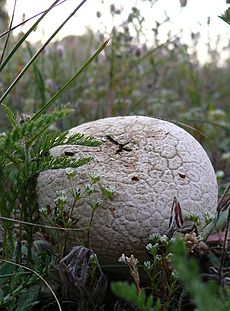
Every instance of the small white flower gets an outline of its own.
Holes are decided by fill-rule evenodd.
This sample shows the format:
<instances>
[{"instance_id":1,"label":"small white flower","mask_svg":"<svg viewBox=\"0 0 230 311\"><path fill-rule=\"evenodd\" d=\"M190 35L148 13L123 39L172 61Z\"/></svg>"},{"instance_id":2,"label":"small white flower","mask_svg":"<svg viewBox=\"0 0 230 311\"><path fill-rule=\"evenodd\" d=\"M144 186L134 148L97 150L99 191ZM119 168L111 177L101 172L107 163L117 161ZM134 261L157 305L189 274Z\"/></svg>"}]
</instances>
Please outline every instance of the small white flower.
<instances>
[{"instance_id":1,"label":"small white flower","mask_svg":"<svg viewBox=\"0 0 230 311\"><path fill-rule=\"evenodd\" d=\"M147 239L152 240L156 240L161 238L161 235L158 233L154 234L149 235L149 238Z\"/></svg>"},{"instance_id":2,"label":"small white flower","mask_svg":"<svg viewBox=\"0 0 230 311\"><path fill-rule=\"evenodd\" d=\"M87 184L85 187L86 192L89 194L93 193L94 189L92 186L93 185Z\"/></svg>"},{"instance_id":3,"label":"small white flower","mask_svg":"<svg viewBox=\"0 0 230 311\"><path fill-rule=\"evenodd\" d=\"M92 254L90 255L90 259L97 259L97 256L95 252L94 254Z\"/></svg>"},{"instance_id":4,"label":"small white flower","mask_svg":"<svg viewBox=\"0 0 230 311\"><path fill-rule=\"evenodd\" d=\"M95 208L98 208L102 206L103 204L103 200L99 199L96 200Z\"/></svg>"},{"instance_id":5,"label":"small white flower","mask_svg":"<svg viewBox=\"0 0 230 311\"><path fill-rule=\"evenodd\" d=\"M115 191L115 187L110 186L107 186L103 188L112 193L116 192Z\"/></svg>"},{"instance_id":6,"label":"small white flower","mask_svg":"<svg viewBox=\"0 0 230 311\"><path fill-rule=\"evenodd\" d=\"M168 242L168 237L165 235L163 235L160 239L161 242Z\"/></svg>"},{"instance_id":7,"label":"small white flower","mask_svg":"<svg viewBox=\"0 0 230 311\"><path fill-rule=\"evenodd\" d=\"M56 196L58 197L66 195L64 194L66 193L62 190L58 190L60 191L56 191Z\"/></svg>"},{"instance_id":8,"label":"small white flower","mask_svg":"<svg viewBox=\"0 0 230 311\"><path fill-rule=\"evenodd\" d=\"M96 264L97 260L97 255L95 254L91 254L89 258L89 262L92 264Z\"/></svg>"},{"instance_id":9,"label":"small white flower","mask_svg":"<svg viewBox=\"0 0 230 311\"><path fill-rule=\"evenodd\" d=\"M159 247L159 243L154 243L156 244L152 245L152 249L153 248L155 249Z\"/></svg>"},{"instance_id":10,"label":"small white flower","mask_svg":"<svg viewBox=\"0 0 230 311\"><path fill-rule=\"evenodd\" d=\"M2 138L6 137L6 133L5 132L1 132L0 134L0 138Z\"/></svg>"},{"instance_id":11,"label":"small white flower","mask_svg":"<svg viewBox=\"0 0 230 311\"><path fill-rule=\"evenodd\" d=\"M121 262L126 263L126 257L123 253L122 255L118 260L118 262Z\"/></svg>"},{"instance_id":12,"label":"small white flower","mask_svg":"<svg viewBox=\"0 0 230 311\"><path fill-rule=\"evenodd\" d=\"M222 170L220 170L216 172L216 178L219 179L223 178L225 174L224 173Z\"/></svg>"},{"instance_id":13,"label":"small white flower","mask_svg":"<svg viewBox=\"0 0 230 311\"><path fill-rule=\"evenodd\" d=\"M204 213L204 216L206 224L208 224L212 222L213 220L213 218L209 212L205 212L207 213Z\"/></svg>"},{"instance_id":14,"label":"small white flower","mask_svg":"<svg viewBox=\"0 0 230 311\"><path fill-rule=\"evenodd\" d=\"M197 240L200 241L198 242L203 241L203 237L199 234L197 237Z\"/></svg>"},{"instance_id":15,"label":"small white flower","mask_svg":"<svg viewBox=\"0 0 230 311\"><path fill-rule=\"evenodd\" d=\"M171 276L175 278L176 279L178 279L178 275L177 275L176 271L173 271L171 274Z\"/></svg>"},{"instance_id":16,"label":"small white flower","mask_svg":"<svg viewBox=\"0 0 230 311\"><path fill-rule=\"evenodd\" d=\"M67 168L65 171L66 176L69 178L73 178L76 174L75 170L72 168Z\"/></svg>"},{"instance_id":17,"label":"small white flower","mask_svg":"<svg viewBox=\"0 0 230 311\"><path fill-rule=\"evenodd\" d=\"M118 262L122 262L126 264L128 264L128 266L133 268L134 269L137 265L139 262L134 256L134 255L129 256L131 257L125 256L123 253L122 255L118 260Z\"/></svg>"},{"instance_id":18,"label":"small white flower","mask_svg":"<svg viewBox=\"0 0 230 311\"><path fill-rule=\"evenodd\" d=\"M151 266L152 266L150 261L145 261L144 263L144 267L148 270L150 270Z\"/></svg>"},{"instance_id":19,"label":"small white flower","mask_svg":"<svg viewBox=\"0 0 230 311\"><path fill-rule=\"evenodd\" d=\"M53 201L58 205L62 205L66 204L67 200L67 197L64 191L57 191L56 194L57 196L55 200Z\"/></svg>"},{"instance_id":20,"label":"small white flower","mask_svg":"<svg viewBox=\"0 0 230 311\"><path fill-rule=\"evenodd\" d=\"M153 247L154 246L150 243L149 242L146 246L147 251L148 250L151 250Z\"/></svg>"},{"instance_id":21,"label":"small white flower","mask_svg":"<svg viewBox=\"0 0 230 311\"><path fill-rule=\"evenodd\" d=\"M67 221L67 222L70 226L73 222L73 219L69 218Z\"/></svg>"},{"instance_id":22,"label":"small white flower","mask_svg":"<svg viewBox=\"0 0 230 311\"><path fill-rule=\"evenodd\" d=\"M168 253L168 256L167 254L166 259L170 261L173 256L173 254L172 253Z\"/></svg>"},{"instance_id":23,"label":"small white flower","mask_svg":"<svg viewBox=\"0 0 230 311\"><path fill-rule=\"evenodd\" d=\"M230 152L227 152L222 155L222 159L228 161L230 160ZM223 172L222 172L223 173ZM222 175L223 175L223 174Z\"/></svg>"},{"instance_id":24,"label":"small white flower","mask_svg":"<svg viewBox=\"0 0 230 311\"><path fill-rule=\"evenodd\" d=\"M100 176L93 172L90 174L90 176L94 183L98 182L100 180Z\"/></svg>"},{"instance_id":25,"label":"small white flower","mask_svg":"<svg viewBox=\"0 0 230 311\"><path fill-rule=\"evenodd\" d=\"M131 265L129 266L135 267L139 262L134 256L134 255L129 256L131 257L127 257L126 255L126 259L129 264Z\"/></svg>"},{"instance_id":26,"label":"small white flower","mask_svg":"<svg viewBox=\"0 0 230 311\"><path fill-rule=\"evenodd\" d=\"M156 255L155 258L156 261L160 261L162 258L162 256L160 255Z\"/></svg>"},{"instance_id":27,"label":"small white flower","mask_svg":"<svg viewBox=\"0 0 230 311\"><path fill-rule=\"evenodd\" d=\"M39 212L43 214L47 214L48 213L48 209L46 208L41 208L40 207Z\"/></svg>"}]
</instances>

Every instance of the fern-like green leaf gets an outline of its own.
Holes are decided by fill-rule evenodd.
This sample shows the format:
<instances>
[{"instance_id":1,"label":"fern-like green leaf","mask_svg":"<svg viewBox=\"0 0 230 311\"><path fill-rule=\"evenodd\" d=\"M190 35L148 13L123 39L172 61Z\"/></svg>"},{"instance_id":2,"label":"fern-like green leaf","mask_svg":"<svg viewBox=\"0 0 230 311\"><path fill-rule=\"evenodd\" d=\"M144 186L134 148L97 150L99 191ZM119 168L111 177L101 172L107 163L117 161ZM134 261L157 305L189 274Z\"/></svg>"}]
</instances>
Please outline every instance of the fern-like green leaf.
<instances>
[{"instance_id":1,"label":"fern-like green leaf","mask_svg":"<svg viewBox=\"0 0 230 311\"><path fill-rule=\"evenodd\" d=\"M14 113L10 107L4 104L2 104L2 108L5 113L7 116L10 122L13 127L17 127L18 125L18 121L17 123L16 117Z\"/></svg>"},{"instance_id":2,"label":"fern-like green leaf","mask_svg":"<svg viewBox=\"0 0 230 311\"><path fill-rule=\"evenodd\" d=\"M0 146L1 150L7 150L11 149L12 151L12 145L13 147L16 143L18 144L21 140L21 143L27 143L27 146L30 146L36 139L41 137L42 134L52 123L61 119L65 116L69 114L71 110L67 109L62 109L64 110L57 111L44 115L36 120L37 121L26 122L20 125L18 125L11 131L1 140L1 144Z\"/></svg>"},{"instance_id":3,"label":"fern-like green leaf","mask_svg":"<svg viewBox=\"0 0 230 311\"><path fill-rule=\"evenodd\" d=\"M38 168L38 172L50 169L62 169L70 167L75 168L77 168L88 163L91 159L91 157L87 157L76 159L74 159L66 157L59 157L55 158L51 156L50 157L44 158L42 160L39 164Z\"/></svg>"},{"instance_id":4,"label":"fern-like green leaf","mask_svg":"<svg viewBox=\"0 0 230 311\"><path fill-rule=\"evenodd\" d=\"M138 295L135 284L130 285L124 282L116 282L111 284L111 287L114 294L126 301L134 305L141 311L160 311L160 302L158 301L155 303L153 303L153 299L152 296L146 297L146 293L143 289Z\"/></svg>"},{"instance_id":5,"label":"fern-like green leaf","mask_svg":"<svg viewBox=\"0 0 230 311\"><path fill-rule=\"evenodd\" d=\"M230 292L226 286L226 290L218 286L218 284L211 281L204 283L201 280L197 263L194 258L189 258L186 253L187 252L184 243L179 240L174 244L173 251L174 255L172 259L173 264L176 270L177 275L180 280L185 288L190 294L197 307L196 310L199 311L217 311L215 310L222 311L230 310L230 300L226 298L230 296Z\"/></svg>"},{"instance_id":6,"label":"fern-like green leaf","mask_svg":"<svg viewBox=\"0 0 230 311\"><path fill-rule=\"evenodd\" d=\"M79 133L77 133L67 138L65 144L76 145L81 145L85 146L96 147L101 145L101 142L90 136L86 136L86 135Z\"/></svg>"},{"instance_id":7,"label":"fern-like green leaf","mask_svg":"<svg viewBox=\"0 0 230 311\"><path fill-rule=\"evenodd\" d=\"M42 171L56 169L64 169L69 167L76 168L77 168L88 163L91 159L90 157L81 158L77 159L74 159L66 157L57 157L48 156L44 157L33 159L29 166L25 164L21 169L19 173L18 180L20 180L21 185L26 181L30 180L31 178L35 177Z\"/></svg>"}]
</instances>

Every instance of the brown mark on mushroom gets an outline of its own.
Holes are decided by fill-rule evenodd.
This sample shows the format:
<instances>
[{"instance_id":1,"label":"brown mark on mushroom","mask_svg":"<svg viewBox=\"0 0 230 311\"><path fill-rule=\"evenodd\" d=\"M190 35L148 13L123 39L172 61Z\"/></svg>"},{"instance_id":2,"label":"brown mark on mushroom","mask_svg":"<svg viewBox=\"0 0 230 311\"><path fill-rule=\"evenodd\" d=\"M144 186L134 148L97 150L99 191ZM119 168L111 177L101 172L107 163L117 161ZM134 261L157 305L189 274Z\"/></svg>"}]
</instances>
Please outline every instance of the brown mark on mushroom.
<instances>
[{"instance_id":1,"label":"brown mark on mushroom","mask_svg":"<svg viewBox=\"0 0 230 311\"><path fill-rule=\"evenodd\" d=\"M185 177L186 179L186 175L183 173L179 173L181 172L178 173L180 177L184 179Z\"/></svg>"},{"instance_id":2,"label":"brown mark on mushroom","mask_svg":"<svg viewBox=\"0 0 230 311\"><path fill-rule=\"evenodd\" d=\"M63 153L67 156L74 156L75 153L71 151L66 151Z\"/></svg>"},{"instance_id":3,"label":"brown mark on mushroom","mask_svg":"<svg viewBox=\"0 0 230 311\"><path fill-rule=\"evenodd\" d=\"M116 153L122 153L120 152L125 151L129 152L133 150L132 149L125 147L128 143L129 145L129 142L124 143L120 143L113 138L109 135L106 136L109 141L118 146L118 150L117 148Z\"/></svg>"}]
</instances>

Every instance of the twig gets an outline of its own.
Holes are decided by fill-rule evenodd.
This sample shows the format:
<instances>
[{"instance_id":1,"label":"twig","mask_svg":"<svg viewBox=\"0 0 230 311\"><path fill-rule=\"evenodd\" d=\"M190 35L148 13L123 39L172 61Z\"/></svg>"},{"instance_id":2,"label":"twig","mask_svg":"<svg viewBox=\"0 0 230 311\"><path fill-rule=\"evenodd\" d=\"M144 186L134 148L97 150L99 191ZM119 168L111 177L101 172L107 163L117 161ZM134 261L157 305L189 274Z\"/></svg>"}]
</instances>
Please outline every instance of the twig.
<instances>
[{"instance_id":1,"label":"twig","mask_svg":"<svg viewBox=\"0 0 230 311\"><path fill-rule=\"evenodd\" d=\"M186 294L185 290L183 288L181 294L182 295L180 295L178 303L178 311L182 311L182 304L184 297Z\"/></svg>"},{"instance_id":2,"label":"twig","mask_svg":"<svg viewBox=\"0 0 230 311\"><path fill-rule=\"evenodd\" d=\"M218 204L218 205L217 209L218 213L222 210L222 204L228 192L230 192L230 182L229 184L226 188Z\"/></svg>"},{"instance_id":3,"label":"twig","mask_svg":"<svg viewBox=\"0 0 230 311\"><path fill-rule=\"evenodd\" d=\"M89 228L88 226L83 228L68 228L60 227L45 225L37 224L24 221L20 220L18 220L1 216L0 215L0 220L5 220L21 224L23 224L31 226L44 228L48 229L52 229L66 231L81 231L85 230Z\"/></svg>"},{"instance_id":4,"label":"twig","mask_svg":"<svg viewBox=\"0 0 230 311\"><path fill-rule=\"evenodd\" d=\"M220 215L220 213L222 210L222 204L227 194L230 190L230 183L229 183L218 203L217 210L217 215L206 237L206 240L211 233L213 229L216 225ZM225 204L225 209L227 208ZM229 203L230 205L230 202Z\"/></svg>"},{"instance_id":5,"label":"twig","mask_svg":"<svg viewBox=\"0 0 230 311\"><path fill-rule=\"evenodd\" d=\"M229 206L228 212L227 225L226 227L224 240L223 249L221 260L220 266L218 272L220 284L222 287L223 283L223 280L222 276L223 272L225 257L227 248L228 239L228 235L230 224L230 208Z\"/></svg>"}]
</instances>

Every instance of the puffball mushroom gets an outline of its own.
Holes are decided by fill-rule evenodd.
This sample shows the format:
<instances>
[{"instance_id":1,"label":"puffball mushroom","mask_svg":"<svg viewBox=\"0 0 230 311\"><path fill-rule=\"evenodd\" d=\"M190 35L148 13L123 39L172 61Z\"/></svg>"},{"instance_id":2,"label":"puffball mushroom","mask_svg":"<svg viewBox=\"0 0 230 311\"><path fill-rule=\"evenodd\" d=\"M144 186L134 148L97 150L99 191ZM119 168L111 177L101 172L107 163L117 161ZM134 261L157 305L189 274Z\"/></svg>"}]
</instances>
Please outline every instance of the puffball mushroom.
<instances>
[{"instance_id":1,"label":"puffball mushroom","mask_svg":"<svg viewBox=\"0 0 230 311\"><path fill-rule=\"evenodd\" d=\"M89 180L90 173L94 173L100 176L100 185L114 187L115 191L112 201L107 201L105 205L96 210L91 230L91 248L97 253L99 260L103 263L115 263L123 252L128 255L132 254L140 260L146 258L145 247L149 234L166 232L168 228L172 204L175 196L181 206L183 215L194 213L199 215L202 220L206 211L213 217L217 206L217 183L213 167L206 153L200 144L188 133L183 129L169 122L149 117L140 116L108 117L72 128L68 134L82 133L94 137L103 143L98 147L90 147L67 145L55 147L50 152L55 157L68 154L74 157L91 156L92 160L87 164L76 169L76 177L73 184L79 188ZM49 206L54 209L55 192L63 190L68 194L70 190L64 169L43 171L39 176L37 188L38 200L40 207ZM75 209L74 214L76 221L76 229L88 226L92 210L84 201ZM71 202L67 202L67 209L70 209Z\"/></svg>"}]
</instances>

